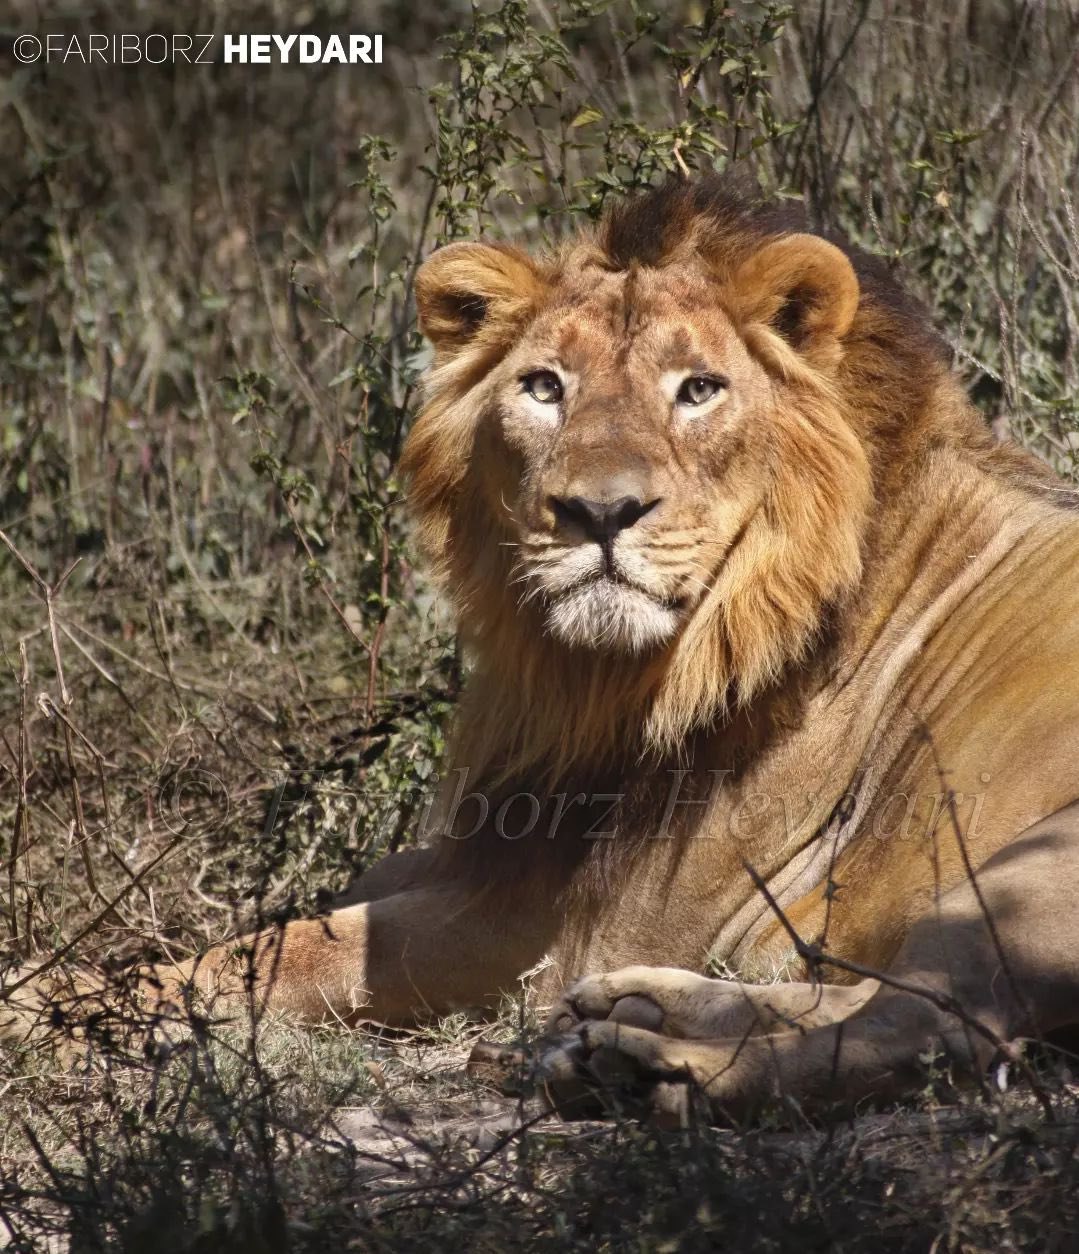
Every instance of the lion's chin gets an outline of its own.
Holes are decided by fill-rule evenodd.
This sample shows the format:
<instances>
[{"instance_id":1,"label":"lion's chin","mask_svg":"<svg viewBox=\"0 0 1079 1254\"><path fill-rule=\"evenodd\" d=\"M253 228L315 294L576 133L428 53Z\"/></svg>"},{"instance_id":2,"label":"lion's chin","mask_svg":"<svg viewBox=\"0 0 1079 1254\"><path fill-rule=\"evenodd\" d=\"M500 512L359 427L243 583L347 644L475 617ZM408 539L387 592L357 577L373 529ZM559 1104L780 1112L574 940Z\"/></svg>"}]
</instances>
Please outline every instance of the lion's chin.
<instances>
[{"instance_id":1,"label":"lion's chin","mask_svg":"<svg viewBox=\"0 0 1079 1254\"><path fill-rule=\"evenodd\" d=\"M631 653L643 653L663 644L673 636L679 625L680 617L676 607L662 602L640 589L606 579L598 579L574 588L549 600L547 608L547 625L552 636L568 646Z\"/></svg>"}]
</instances>

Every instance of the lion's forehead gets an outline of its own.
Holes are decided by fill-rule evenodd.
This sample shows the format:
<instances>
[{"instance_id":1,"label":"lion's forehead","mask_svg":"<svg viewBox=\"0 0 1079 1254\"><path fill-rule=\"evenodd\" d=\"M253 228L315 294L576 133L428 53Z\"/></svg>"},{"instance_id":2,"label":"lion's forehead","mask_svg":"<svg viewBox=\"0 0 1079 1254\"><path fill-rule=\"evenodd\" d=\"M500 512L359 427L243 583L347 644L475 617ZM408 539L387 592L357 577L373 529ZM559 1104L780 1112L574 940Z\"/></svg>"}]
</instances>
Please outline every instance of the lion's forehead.
<instances>
[{"instance_id":1,"label":"lion's forehead","mask_svg":"<svg viewBox=\"0 0 1079 1254\"><path fill-rule=\"evenodd\" d=\"M636 365L646 369L699 369L703 354L729 347L735 331L716 299L715 289L687 267L612 273L594 265L563 277L525 336L528 347L552 352L567 371L584 373L604 363L620 371Z\"/></svg>"}]
</instances>

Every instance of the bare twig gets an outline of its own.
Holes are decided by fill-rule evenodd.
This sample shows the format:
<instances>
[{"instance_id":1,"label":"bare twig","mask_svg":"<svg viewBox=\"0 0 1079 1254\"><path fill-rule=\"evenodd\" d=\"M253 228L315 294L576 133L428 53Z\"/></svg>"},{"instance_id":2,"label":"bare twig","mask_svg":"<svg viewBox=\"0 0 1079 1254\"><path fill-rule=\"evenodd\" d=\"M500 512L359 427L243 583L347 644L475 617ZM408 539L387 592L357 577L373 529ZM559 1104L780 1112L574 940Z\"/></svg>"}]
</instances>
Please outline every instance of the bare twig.
<instances>
[{"instance_id":1,"label":"bare twig","mask_svg":"<svg viewBox=\"0 0 1079 1254\"><path fill-rule=\"evenodd\" d=\"M384 519L381 527L380 594L379 619L370 648L368 679L365 707L365 722L371 724L376 699L379 658L385 632L389 601L390 545L388 519Z\"/></svg>"},{"instance_id":2,"label":"bare twig","mask_svg":"<svg viewBox=\"0 0 1079 1254\"><path fill-rule=\"evenodd\" d=\"M59 630L56 613L56 601L65 584L81 559L77 559L67 567L55 584L49 584L4 532L0 529L0 540L16 558L33 580L45 604L60 701L52 704L61 715L69 786L71 794L74 826L80 856L90 889L94 896L103 899L97 881L90 853L80 786L75 764L73 730L67 712L72 704L72 698L66 684L60 647ZM47 717L52 717L47 703L38 702Z\"/></svg>"},{"instance_id":3,"label":"bare twig","mask_svg":"<svg viewBox=\"0 0 1079 1254\"><path fill-rule=\"evenodd\" d=\"M16 757L16 770L18 793L8 864L8 926L13 941L17 942L19 938L16 891L18 862L21 852L29 847L29 814L27 790L28 766L28 705L29 669L25 642L19 641L20 662L19 681L19 712Z\"/></svg>"},{"instance_id":4,"label":"bare twig","mask_svg":"<svg viewBox=\"0 0 1079 1254\"><path fill-rule=\"evenodd\" d=\"M43 975L56 966L86 937L94 932L106 918L110 916L131 891L179 847L182 842L182 833L168 845L140 870L132 874L131 882L106 902L102 909L87 922L73 937L58 948L44 962L0 990L0 1000L7 1000L15 992Z\"/></svg>"}]
</instances>

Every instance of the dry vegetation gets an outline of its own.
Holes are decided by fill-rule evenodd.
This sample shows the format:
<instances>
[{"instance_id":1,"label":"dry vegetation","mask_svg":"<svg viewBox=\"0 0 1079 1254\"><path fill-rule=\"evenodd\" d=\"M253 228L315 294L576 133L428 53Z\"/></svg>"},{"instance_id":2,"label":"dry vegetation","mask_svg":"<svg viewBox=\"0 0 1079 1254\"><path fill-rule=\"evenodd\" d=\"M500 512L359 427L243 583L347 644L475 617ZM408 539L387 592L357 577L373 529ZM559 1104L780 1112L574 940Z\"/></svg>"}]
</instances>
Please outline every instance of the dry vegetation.
<instances>
[{"instance_id":1,"label":"dry vegetation","mask_svg":"<svg viewBox=\"0 0 1079 1254\"><path fill-rule=\"evenodd\" d=\"M438 242L475 233L554 239L600 211L606 198L678 170L738 164L902 267L950 342L989 423L1024 440L1074 477L1079 440L1079 231L1070 189L1079 184L1079 9L1014 0L814 0L797 6L584 0L429 7L347 3L194 5L168 19L188 30L383 30L388 61L376 69L19 67L7 36L39 27L35 6L15 2L0 21L0 924L4 964L79 960L115 970L137 958L187 955L255 920L313 910L382 852L413 840L461 676L451 628L412 563L395 464L424 359L409 297L416 261ZM660 1134L625 1122L568 1129L485 1097L459 1075L474 1027L463 1020L397 1039L256 1020L149 1046L117 1017L96 1024L94 1045L72 1059L29 1048L0 1057L0 1244L23 1250L492 1249L1069 1249L1079 1221L1076 1098L1060 1059L1043 1058L1053 1120L1021 1093L941 1107L930 1087L920 1108L814 1130L788 1109L755 1131ZM163 29L148 5L50 4L49 30ZM521 1007L509 1004L499 1030L517 1032Z\"/></svg>"}]
</instances>

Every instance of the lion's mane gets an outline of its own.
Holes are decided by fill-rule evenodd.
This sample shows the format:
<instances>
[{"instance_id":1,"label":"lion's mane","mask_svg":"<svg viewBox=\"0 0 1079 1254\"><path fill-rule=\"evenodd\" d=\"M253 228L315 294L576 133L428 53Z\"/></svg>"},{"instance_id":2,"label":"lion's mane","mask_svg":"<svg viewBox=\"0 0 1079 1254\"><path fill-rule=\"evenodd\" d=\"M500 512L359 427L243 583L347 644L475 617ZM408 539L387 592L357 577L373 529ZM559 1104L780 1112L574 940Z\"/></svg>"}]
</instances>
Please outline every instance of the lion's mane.
<instances>
[{"instance_id":1,"label":"lion's mane","mask_svg":"<svg viewBox=\"0 0 1079 1254\"><path fill-rule=\"evenodd\" d=\"M962 396L949 374L948 354L923 308L908 296L883 263L831 234L853 266L860 287L856 313L836 355L822 362L742 319L742 289L752 286L753 258L766 243L807 228L800 207L770 205L721 177L671 184L619 204L596 229L535 262L514 248L502 247L501 285L495 305L466 310L476 325L466 344L428 372L424 405L407 442L404 461L419 538L456 613L472 667L461 709L451 768L467 768L471 787L562 787L613 777L638 779L660 763L687 760L694 738L726 725L766 734L747 711L768 708L789 717L803 676L827 664L830 641L864 586L882 540L874 531L875 502L896 497L920 449L950 438L988 449L993 443L966 402L938 405L942 389ZM716 297L779 385L764 504L751 519L709 591L671 646L645 662L565 647L545 634L540 618L519 602L513 586L514 553L508 528L490 509L484 485L497 452L471 399L473 389L510 346L563 273L591 266L614 271L683 265L704 260L716 283ZM447 295L426 291L421 283L416 297L427 323L462 311L435 305ZM1025 457L1016 461L1016 474L1036 475Z\"/></svg>"}]
</instances>

